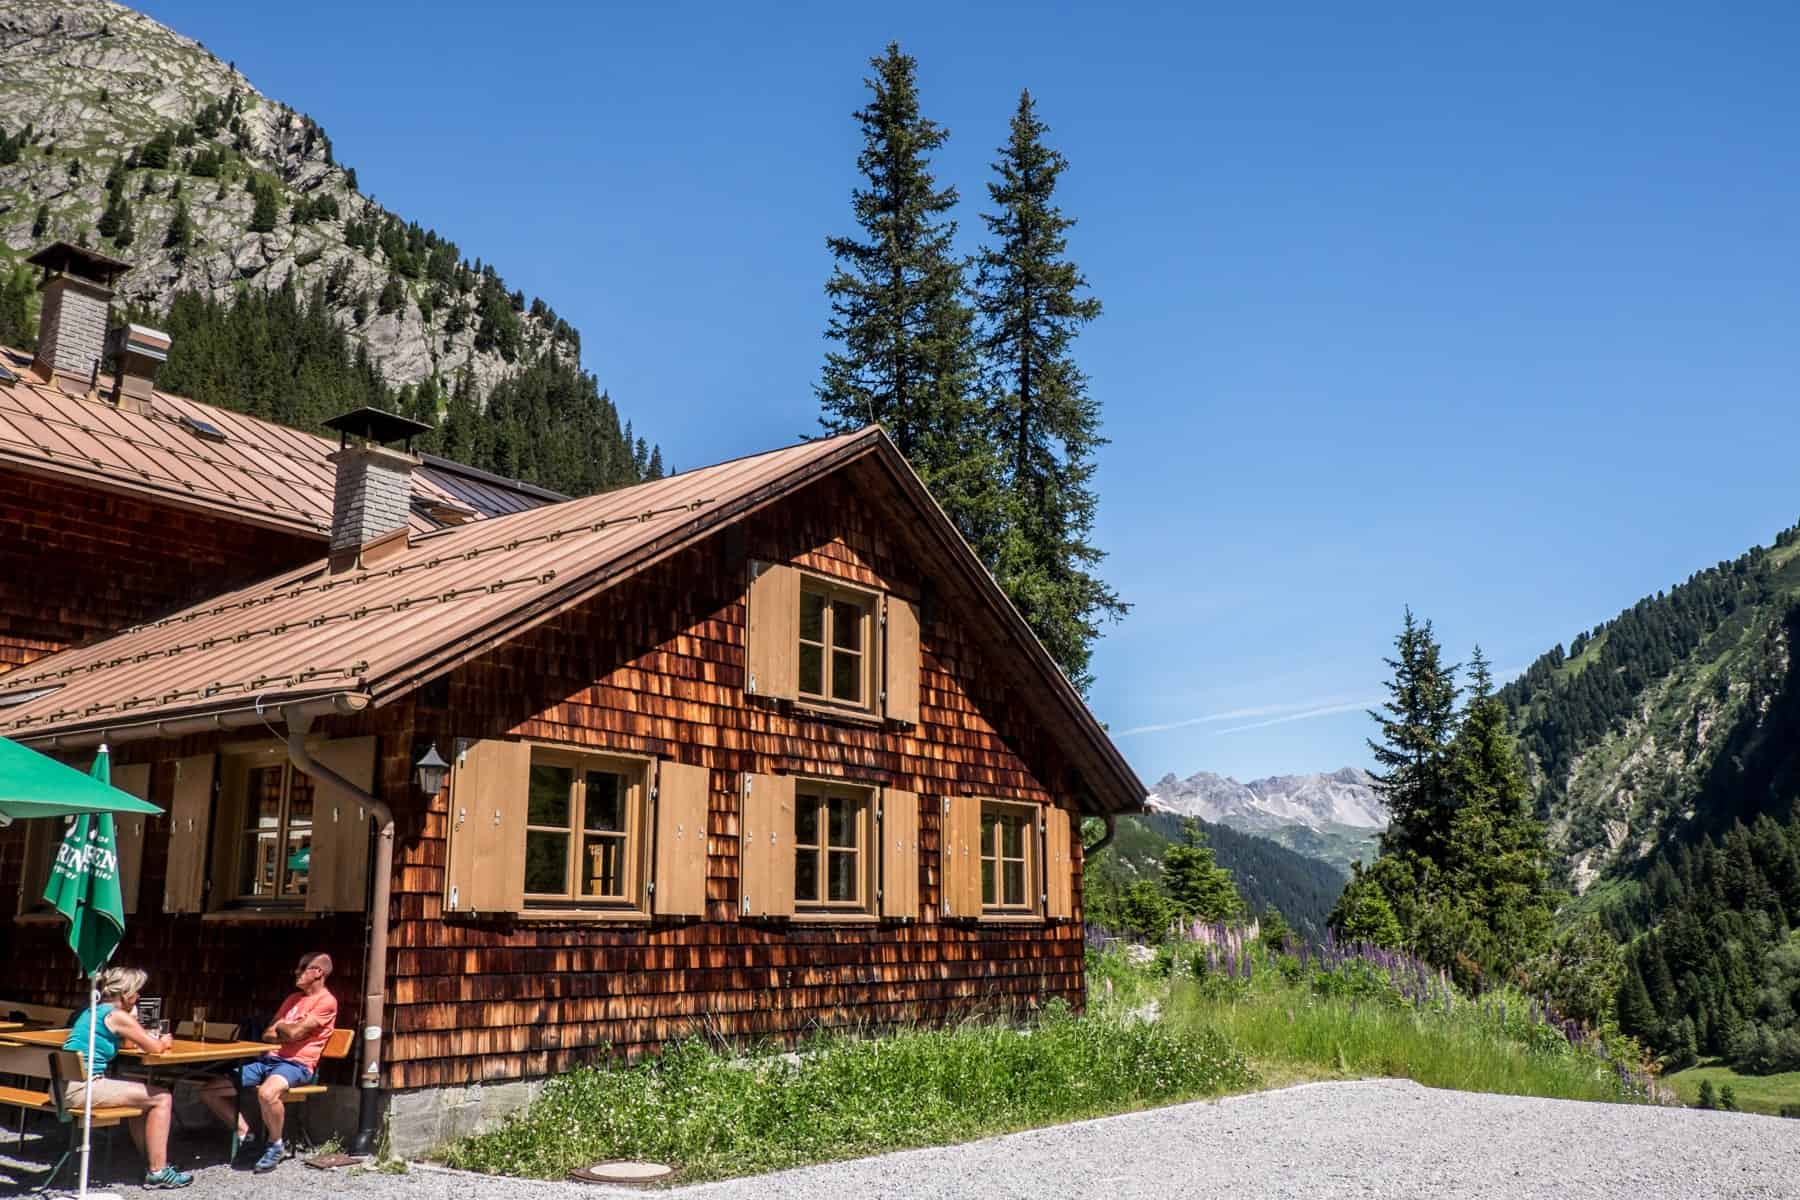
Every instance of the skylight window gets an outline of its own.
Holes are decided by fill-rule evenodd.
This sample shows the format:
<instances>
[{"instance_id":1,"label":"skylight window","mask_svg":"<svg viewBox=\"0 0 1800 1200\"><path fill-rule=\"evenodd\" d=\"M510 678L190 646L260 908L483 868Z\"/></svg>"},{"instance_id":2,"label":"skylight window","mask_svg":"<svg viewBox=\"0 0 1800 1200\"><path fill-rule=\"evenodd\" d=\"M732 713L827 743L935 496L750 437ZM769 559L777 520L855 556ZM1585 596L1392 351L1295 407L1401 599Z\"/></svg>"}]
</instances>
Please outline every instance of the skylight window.
<instances>
[{"instance_id":1,"label":"skylight window","mask_svg":"<svg viewBox=\"0 0 1800 1200\"><path fill-rule=\"evenodd\" d=\"M0 382L10 383L19 381L19 376L7 366L0 362Z\"/></svg>"},{"instance_id":2,"label":"skylight window","mask_svg":"<svg viewBox=\"0 0 1800 1200\"><path fill-rule=\"evenodd\" d=\"M10 708L22 705L49 695L61 689L64 685L59 683L8 694L0 694L0 708Z\"/></svg>"},{"instance_id":3,"label":"skylight window","mask_svg":"<svg viewBox=\"0 0 1800 1200\"><path fill-rule=\"evenodd\" d=\"M183 413L178 416L179 423L193 435L202 439L220 443L228 441L227 434L215 424L203 418Z\"/></svg>"}]
</instances>

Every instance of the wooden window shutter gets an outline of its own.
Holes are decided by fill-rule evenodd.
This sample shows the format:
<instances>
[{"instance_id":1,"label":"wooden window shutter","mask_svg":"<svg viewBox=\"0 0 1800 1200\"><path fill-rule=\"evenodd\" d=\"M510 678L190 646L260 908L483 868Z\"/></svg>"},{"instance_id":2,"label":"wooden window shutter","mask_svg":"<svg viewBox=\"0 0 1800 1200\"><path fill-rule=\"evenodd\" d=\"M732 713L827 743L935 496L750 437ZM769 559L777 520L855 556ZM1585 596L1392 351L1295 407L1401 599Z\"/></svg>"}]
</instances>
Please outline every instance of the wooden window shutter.
<instances>
[{"instance_id":1,"label":"wooden window shutter","mask_svg":"<svg viewBox=\"0 0 1800 1200\"><path fill-rule=\"evenodd\" d=\"M943 915L952 918L980 917L982 908L980 862L981 800L976 797L945 797L944 802L944 819L940 842L940 885Z\"/></svg>"},{"instance_id":2,"label":"wooden window shutter","mask_svg":"<svg viewBox=\"0 0 1800 1200\"><path fill-rule=\"evenodd\" d=\"M25 823L25 844L23 868L16 912L23 914L31 913L40 909L48 910L42 900L59 839L66 833L66 820L42 819Z\"/></svg>"},{"instance_id":3,"label":"wooden window shutter","mask_svg":"<svg viewBox=\"0 0 1800 1200\"><path fill-rule=\"evenodd\" d=\"M798 625L800 601L800 572L783 564L751 563L746 636L746 691L763 697L792 700L797 697Z\"/></svg>"},{"instance_id":4,"label":"wooden window shutter","mask_svg":"<svg viewBox=\"0 0 1800 1200\"><path fill-rule=\"evenodd\" d=\"M128 916L137 912L145 834L150 818L148 814L134 813L117 813L115 817L115 842L119 863L119 877L124 913ZM142 800L150 800L151 764L132 764L117 768L112 774L112 785Z\"/></svg>"},{"instance_id":5,"label":"wooden window shutter","mask_svg":"<svg viewBox=\"0 0 1800 1200\"><path fill-rule=\"evenodd\" d=\"M918 849L920 822L920 807L918 793L890 788L884 790L881 802L882 810L879 834L882 848L880 914L884 917L915 919L919 916L919 866Z\"/></svg>"},{"instance_id":6,"label":"wooden window shutter","mask_svg":"<svg viewBox=\"0 0 1800 1200\"><path fill-rule=\"evenodd\" d=\"M175 776L169 812L170 837L163 909L165 913L199 913L206 908L207 868L212 837L212 814L218 756L207 754L177 759L174 764Z\"/></svg>"},{"instance_id":7,"label":"wooden window shutter","mask_svg":"<svg viewBox=\"0 0 1800 1200\"><path fill-rule=\"evenodd\" d=\"M1072 846L1076 817L1066 809L1052 805L1044 809L1046 850L1044 855L1046 916L1052 919L1072 919L1074 915L1074 860Z\"/></svg>"},{"instance_id":8,"label":"wooden window shutter","mask_svg":"<svg viewBox=\"0 0 1800 1200\"><path fill-rule=\"evenodd\" d=\"M666 761L658 765L654 811L655 849L653 874L652 911L659 915L704 916L706 907L708 806L711 772L705 767Z\"/></svg>"},{"instance_id":9,"label":"wooden window shutter","mask_svg":"<svg viewBox=\"0 0 1800 1200\"><path fill-rule=\"evenodd\" d=\"M883 642L885 649L884 717L914 726L919 723L922 662L918 607L911 602L891 595L886 598L886 618Z\"/></svg>"},{"instance_id":10,"label":"wooden window shutter","mask_svg":"<svg viewBox=\"0 0 1800 1200\"><path fill-rule=\"evenodd\" d=\"M531 746L521 742L490 740L474 742L453 763L450 786L450 824L444 905L445 913L511 913L523 909L524 852Z\"/></svg>"},{"instance_id":11,"label":"wooden window shutter","mask_svg":"<svg viewBox=\"0 0 1800 1200\"><path fill-rule=\"evenodd\" d=\"M313 841L305 908L311 912L361 912L366 910L371 817L365 800L342 791L320 778L314 784ZM315 760L365 792L372 792L377 762L375 737L330 740L310 749Z\"/></svg>"},{"instance_id":12,"label":"wooden window shutter","mask_svg":"<svg viewBox=\"0 0 1800 1200\"><path fill-rule=\"evenodd\" d=\"M745 773L740 823L739 895L741 916L788 916L793 912L795 789L793 777Z\"/></svg>"}]
</instances>

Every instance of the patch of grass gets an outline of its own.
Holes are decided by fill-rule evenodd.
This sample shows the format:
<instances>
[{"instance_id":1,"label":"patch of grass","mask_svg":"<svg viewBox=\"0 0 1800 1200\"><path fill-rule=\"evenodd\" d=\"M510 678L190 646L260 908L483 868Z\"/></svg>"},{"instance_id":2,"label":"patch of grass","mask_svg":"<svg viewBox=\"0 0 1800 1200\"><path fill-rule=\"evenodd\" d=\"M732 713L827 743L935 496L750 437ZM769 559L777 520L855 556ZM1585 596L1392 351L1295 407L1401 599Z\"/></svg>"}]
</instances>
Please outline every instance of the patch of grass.
<instances>
[{"instance_id":1,"label":"patch of grass","mask_svg":"<svg viewBox=\"0 0 1800 1200\"><path fill-rule=\"evenodd\" d=\"M1226 999L1190 982L1173 987L1167 1019L1178 1024L1191 1023L1219 1030L1248 1053L1263 1074L1349 1078L1375 1076L1407 1078L1428 1086L1470 1091L1600 1101L1624 1100L1617 1075L1596 1056L1548 1039L1526 1039L1467 1002L1447 1012L1355 998L1325 997L1290 989L1285 996L1265 992L1241 999Z\"/></svg>"},{"instance_id":2,"label":"patch of grass","mask_svg":"<svg viewBox=\"0 0 1800 1200\"><path fill-rule=\"evenodd\" d=\"M1759 1076L1739 1074L1730 1068L1716 1062L1697 1066L1666 1076L1664 1082L1675 1089L1683 1103L1691 1106L1697 1103L1701 1082L1711 1080L1716 1092L1725 1085L1732 1086L1737 1106L1744 1111L1780 1116L1783 1107L1800 1106L1800 1071Z\"/></svg>"},{"instance_id":3,"label":"patch of grass","mask_svg":"<svg viewBox=\"0 0 1800 1200\"><path fill-rule=\"evenodd\" d=\"M759 1172L903 1148L933 1145L1251 1088L1258 1082L1244 1057L1217 1033L1192 1023L1182 1027L1075 1015L1058 1003L1029 1031L991 1021L872 1038L835 1035L813 1042L799 1059L778 1055L738 1061L696 1039L670 1047L660 1059L634 1066L583 1068L551 1081L534 1104L499 1130L455 1142L442 1157L451 1166L493 1173L554 1178L575 1167L613 1158L647 1159L676 1165L688 1181Z\"/></svg>"}]
</instances>

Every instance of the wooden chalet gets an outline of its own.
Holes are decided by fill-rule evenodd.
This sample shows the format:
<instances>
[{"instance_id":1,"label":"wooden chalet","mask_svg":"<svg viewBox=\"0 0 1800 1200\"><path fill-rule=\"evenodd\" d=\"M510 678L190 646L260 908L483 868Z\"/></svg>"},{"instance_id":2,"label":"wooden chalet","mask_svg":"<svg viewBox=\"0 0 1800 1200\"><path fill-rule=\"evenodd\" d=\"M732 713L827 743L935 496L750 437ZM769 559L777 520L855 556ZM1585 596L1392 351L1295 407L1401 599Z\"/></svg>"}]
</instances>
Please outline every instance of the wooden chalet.
<instances>
[{"instance_id":1,"label":"wooden chalet","mask_svg":"<svg viewBox=\"0 0 1800 1200\"><path fill-rule=\"evenodd\" d=\"M634 1056L690 1034L788 1042L820 1026L882 1027L1083 1000L1080 818L1138 810L1144 788L885 435L869 428L609 493L421 532L393 498L418 485L399 419L367 413L345 424L330 555L0 676L0 734L83 763L102 740L113 749L115 777L167 810L121 852L131 917L120 959L144 964L175 1013L204 1002L215 1017L251 1007L301 949L328 948L341 965L332 985L359 1030L363 1141L388 1107L397 1146L416 1151L497 1115L479 1098L608 1054ZM68 1003L80 990L37 903L50 837L36 831L0 861L0 899L17 887L19 912L0 963L0 996Z\"/></svg>"}]
</instances>

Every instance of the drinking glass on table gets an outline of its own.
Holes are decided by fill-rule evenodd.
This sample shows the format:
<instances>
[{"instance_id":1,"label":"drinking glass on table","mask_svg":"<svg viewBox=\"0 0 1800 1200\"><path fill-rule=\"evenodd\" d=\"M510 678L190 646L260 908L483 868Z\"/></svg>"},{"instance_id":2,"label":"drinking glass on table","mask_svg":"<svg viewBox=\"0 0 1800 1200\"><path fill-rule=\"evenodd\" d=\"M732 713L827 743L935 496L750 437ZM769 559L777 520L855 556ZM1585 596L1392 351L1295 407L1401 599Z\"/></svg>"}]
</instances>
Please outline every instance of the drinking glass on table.
<instances>
[{"instance_id":1,"label":"drinking glass on table","mask_svg":"<svg viewBox=\"0 0 1800 1200\"><path fill-rule=\"evenodd\" d=\"M195 1041L206 1042L206 1024L208 1009L206 1005L195 1005L192 1009L192 1022Z\"/></svg>"}]
</instances>

